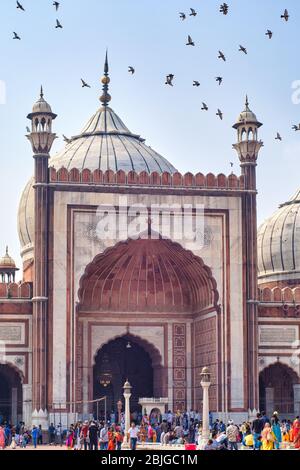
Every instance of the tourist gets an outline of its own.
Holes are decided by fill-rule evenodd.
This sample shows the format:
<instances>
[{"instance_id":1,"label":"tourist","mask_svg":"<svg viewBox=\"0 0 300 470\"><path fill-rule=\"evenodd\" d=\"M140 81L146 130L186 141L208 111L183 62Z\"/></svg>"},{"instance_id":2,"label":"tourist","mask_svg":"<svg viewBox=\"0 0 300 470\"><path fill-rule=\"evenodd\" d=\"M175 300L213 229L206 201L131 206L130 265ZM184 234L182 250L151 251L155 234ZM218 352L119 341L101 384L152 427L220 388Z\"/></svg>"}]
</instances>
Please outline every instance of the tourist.
<instances>
[{"instance_id":1,"label":"tourist","mask_svg":"<svg viewBox=\"0 0 300 470\"><path fill-rule=\"evenodd\" d=\"M121 450L124 437L121 431L121 428L117 426L115 435L116 443L116 450Z\"/></svg>"},{"instance_id":2,"label":"tourist","mask_svg":"<svg viewBox=\"0 0 300 470\"><path fill-rule=\"evenodd\" d=\"M110 427L108 430L108 451L114 451L116 448L116 440L115 433L113 427Z\"/></svg>"},{"instance_id":3,"label":"tourist","mask_svg":"<svg viewBox=\"0 0 300 470\"><path fill-rule=\"evenodd\" d=\"M68 450L72 450L74 447L74 443L75 439L74 439L75 437L73 424L72 423L67 433L66 445Z\"/></svg>"},{"instance_id":4,"label":"tourist","mask_svg":"<svg viewBox=\"0 0 300 470\"><path fill-rule=\"evenodd\" d=\"M106 424L105 423L103 427L100 431L100 450L107 450L109 438L108 440L108 429Z\"/></svg>"},{"instance_id":5,"label":"tourist","mask_svg":"<svg viewBox=\"0 0 300 470\"><path fill-rule=\"evenodd\" d=\"M130 429L129 428L128 432L130 439L130 446L131 450L135 451L136 449L138 437L138 429L136 426L134 422L132 422Z\"/></svg>"},{"instance_id":6,"label":"tourist","mask_svg":"<svg viewBox=\"0 0 300 470\"><path fill-rule=\"evenodd\" d=\"M89 441L89 446L90 450L98 450L98 429L97 425L95 421L92 421L90 424L88 433Z\"/></svg>"},{"instance_id":7,"label":"tourist","mask_svg":"<svg viewBox=\"0 0 300 470\"><path fill-rule=\"evenodd\" d=\"M275 437L273 433L271 428L270 423L266 422L263 430L261 435L262 439L262 445L261 450L266 450L266 451L270 450L274 450L274 447Z\"/></svg>"},{"instance_id":8,"label":"tourist","mask_svg":"<svg viewBox=\"0 0 300 470\"><path fill-rule=\"evenodd\" d=\"M37 444L39 445L43 445L43 438L42 427L43 426L39 425L38 430L38 437Z\"/></svg>"},{"instance_id":9,"label":"tourist","mask_svg":"<svg viewBox=\"0 0 300 470\"><path fill-rule=\"evenodd\" d=\"M48 429L49 439L49 445L53 445L55 443L55 439L56 431L54 426L53 423L51 423Z\"/></svg>"},{"instance_id":10,"label":"tourist","mask_svg":"<svg viewBox=\"0 0 300 470\"><path fill-rule=\"evenodd\" d=\"M204 450L217 450L217 448L213 440L211 439L210 438L204 448Z\"/></svg>"},{"instance_id":11,"label":"tourist","mask_svg":"<svg viewBox=\"0 0 300 470\"><path fill-rule=\"evenodd\" d=\"M264 422L260 413L257 413L256 419L253 421L252 426L252 430L254 441L254 449L257 450L260 446L256 445L258 444L258 440L261 436L262 431L264 427Z\"/></svg>"},{"instance_id":12,"label":"tourist","mask_svg":"<svg viewBox=\"0 0 300 470\"><path fill-rule=\"evenodd\" d=\"M5 434L4 430L2 426L0 426L0 450L3 450L5 447Z\"/></svg>"},{"instance_id":13,"label":"tourist","mask_svg":"<svg viewBox=\"0 0 300 470\"><path fill-rule=\"evenodd\" d=\"M89 422L86 420L81 428L80 437L80 439L83 445L85 452L88 448L88 436L89 426Z\"/></svg>"},{"instance_id":14,"label":"tourist","mask_svg":"<svg viewBox=\"0 0 300 470\"><path fill-rule=\"evenodd\" d=\"M275 439L274 443L275 449L277 449L278 450L282 441L282 434L278 416L278 414L279 413L275 412L274 413L271 420L271 428Z\"/></svg>"},{"instance_id":15,"label":"tourist","mask_svg":"<svg viewBox=\"0 0 300 470\"><path fill-rule=\"evenodd\" d=\"M226 432L227 438L228 440L229 450L238 450L238 445L237 445L239 433L239 431L236 425L235 426L232 420L230 422L229 420L228 426Z\"/></svg>"},{"instance_id":16,"label":"tourist","mask_svg":"<svg viewBox=\"0 0 300 470\"><path fill-rule=\"evenodd\" d=\"M295 446L295 449L300 449L300 420L299 416L297 416L293 423L292 427L293 435L293 442Z\"/></svg>"},{"instance_id":17,"label":"tourist","mask_svg":"<svg viewBox=\"0 0 300 470\"><path fill-rule=\"evenodd\" d=\"M38 440L39 434L39 429L35 426L33 426L31 434L32 438L33 445L36 450L37 447Z\"/></svg>"}]
</instances>

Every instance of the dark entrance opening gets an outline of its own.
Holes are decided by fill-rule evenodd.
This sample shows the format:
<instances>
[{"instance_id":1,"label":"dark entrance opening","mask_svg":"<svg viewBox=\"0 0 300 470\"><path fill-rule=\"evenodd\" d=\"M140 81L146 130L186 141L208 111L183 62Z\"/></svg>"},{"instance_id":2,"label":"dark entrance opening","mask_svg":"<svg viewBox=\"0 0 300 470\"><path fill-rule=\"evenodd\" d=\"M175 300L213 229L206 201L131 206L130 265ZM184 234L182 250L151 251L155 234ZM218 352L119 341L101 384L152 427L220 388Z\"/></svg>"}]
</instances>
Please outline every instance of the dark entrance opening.
<instances>
[{"instance_id":1,"label":"dark entrance opening","mask_svg":"<svg viewBox=\"0 0 300 470\"><path fill-rule=\"evenodd\" d=\"M131 408L131 412L141 412L141 407L138 403L139 397L153 397L153 369L151 357L147 351L140 345L129 337L125 336L111 341L100 349L96 357L93 376L93 380L94 384L93 389L94 400L104 396L107 396L107 413L113 411L117 414L117 402L121 399L124 407L123 392L123 386L127 378L132 385ZM103 404L101 404L101 409L103 412Z\"/></svg>"},{"instance_id":2,"label":"dark entrance opening","mask_svg":"<svg viewBox=\"0 0 300 470\"><path fill-rule=\"evenodd\" d=\"M22 386L21 379L18 373L16 372L12 366L0 364L0 425L6 422L13 424L17 424L17 422L21 419L22 415Z\"/></svg>"}]
</instances>

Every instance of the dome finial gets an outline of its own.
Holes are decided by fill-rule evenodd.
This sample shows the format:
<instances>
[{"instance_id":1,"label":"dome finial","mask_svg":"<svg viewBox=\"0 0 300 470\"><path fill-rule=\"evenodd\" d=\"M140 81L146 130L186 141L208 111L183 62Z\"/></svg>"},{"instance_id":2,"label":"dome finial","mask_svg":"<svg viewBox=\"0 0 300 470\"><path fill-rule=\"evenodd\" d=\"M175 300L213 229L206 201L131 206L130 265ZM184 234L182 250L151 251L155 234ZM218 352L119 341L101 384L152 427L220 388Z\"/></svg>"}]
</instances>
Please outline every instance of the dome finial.
<instances>
[{"instance_id":1,"label":"dome finial","mask_svg":"<svg viewBox=\"0 0 300 470\"><path fill-rule=\"evenodd\" d=\"M103 85L103 93L100 98L101 103L106 108L111 100L111 97L109 93L108 94L110 80L109 73L108 55L108 51L106 50L105 62L104 67L104 74L101 79L101 81Z\"/></svg>"},{"instance_id":2,"label":"dome finial","mask_svg":"<svg viewBox=\"0 0 300 470\"><path fill-rule=\"evenodd\" d=\"M247 111L249 108L249 103L248 96L246 93L246 97L245 104Z\"/></svg>"},{"instance_id":3,"label":"dome finial","mask_svg":"<svg viewBox=\"0 0 300 470\"><path fill-rule=\"evenodd\" d=\"M43 98L44 96L43 87L41 84L40 94L40 98L44 99Z\"/></svg>"},{"instance_id":4,"label":"dome finial","mask_svg":"<svg viewBox=\"0 0 300 470\"><path fill-rule=\"evenodd\" d=\"M6 255L8 255L8 244L6 247Z\"/></svg>"}]
</instances>

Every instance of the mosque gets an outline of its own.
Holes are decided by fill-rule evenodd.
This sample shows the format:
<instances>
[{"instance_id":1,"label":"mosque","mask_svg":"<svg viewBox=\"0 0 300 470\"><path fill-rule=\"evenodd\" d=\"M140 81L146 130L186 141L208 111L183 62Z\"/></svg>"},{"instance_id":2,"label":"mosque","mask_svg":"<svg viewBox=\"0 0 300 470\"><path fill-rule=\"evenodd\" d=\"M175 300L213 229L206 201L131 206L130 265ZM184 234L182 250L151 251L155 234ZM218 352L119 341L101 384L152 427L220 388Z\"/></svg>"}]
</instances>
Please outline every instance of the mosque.
<instances>
[{"instance_id":1,"label":"mosque","mask_svg":"<svg viewBox=\"0 0 300 470\"><path fill-rule=\"evenodd\" d=\"M235 149L240 162L240 175L179 173L171 163L147 145L142 137L131 132L110 106L108 62L106 58L99 108L79 133L66 140L65 147L57 155L49 156L54 139L53 122L57 117L41 93L30 114L31 130L27 136L33 151L33 175L21 195L18 220L22 262L22 282L15 283L16 266L8 251L0 261L0 417L16 422L21 419L28 423L41 424L45 430L50 422L70 422L96 413L103 403L96 400L105 397L106 410L116 410L122 399L122 386L127 378L132 385L131 408L138 411L148 400L172 410L201 410L202 396L199 372L207 365L211 372L210 409L215 416L243 420L262 408L270 413L275 409L285 416L300 414L300 368L299 364L300 306L300 190L257 230L256 169L261 143L257 134L261 124L249 107L248 98L233 127L236 132Z\"/></svg>"}]
</instances>

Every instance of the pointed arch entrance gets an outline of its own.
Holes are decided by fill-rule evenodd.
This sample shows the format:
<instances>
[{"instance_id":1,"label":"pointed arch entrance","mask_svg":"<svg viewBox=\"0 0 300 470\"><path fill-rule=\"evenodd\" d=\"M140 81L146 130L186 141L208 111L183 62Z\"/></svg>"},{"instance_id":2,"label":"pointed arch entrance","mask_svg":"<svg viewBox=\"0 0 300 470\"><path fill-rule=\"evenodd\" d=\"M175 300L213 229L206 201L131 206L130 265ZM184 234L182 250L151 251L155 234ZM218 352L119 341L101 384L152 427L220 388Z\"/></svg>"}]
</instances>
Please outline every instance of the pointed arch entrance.
<instances>
[{"instance_id":1,"label":"pointed arch entrance","mask_svg":"<svg viewBox=\"0 0 300 470\"><path fill-rule=\"evenodd\" d=\"M22 408L23 404L22 395L22 379L19 372L11 365L7 364L0 364L0 424L5 422L9 423L16 424L22 415Z\"/></svg>"},{"instance_id":2,"label":"pointed arch entrance","mask_svg":"<svg viewBox=\"0 0 300 470\"><path fill-rule=\"evenodd\" d=\"M142 339L126 333L126 335L115 338L109 341L99 349L95 357L95 362L93 370L93 399L95 400L103 396L107 396L107 410L117 412L117 403L120 399L123 403L123 386L127 378L133 386L131 400L131 411L136 412L142 411L138 402L140 397L146 397L161 396L163 392L163 381L161 359L159 352L151 345Z\"/></svg>"},{"instance_id":3,"label":"pointed arch entrance","mask_svg":"<svg viewBox=\"0 0 300 470\"><path fill-rule=\"evenodd\" d=\"M183 409L194 402L199 401L199 373L204 365L211 366L213 377L212 390L216 390L220 374L218 367L218 348L220 348L220 322L217 285L211 270L202 259L179 244L167 239L138 238L120 242L101 253L87 266L81 279L78 293L79 301L77 305L76 374L76 400L82 401L92 400L98 394L108 391L115 403L120 399L120 385L110 383L99 389L99 374L106 370L117 368L116 361L107 359L111 352L100 349L113 339L124 336L126 342L128 333L135 335L131 339L136 348L136 357L142 357L149 376L153 373L153 387L149 383L146 390L140 390L139 394L154 395L153 398L167 398L171 409ZM147 349L149 344L157 349L161 357L161 362L153 362L153 354ZM120 358L125 346L123 340L108 345L117 349ZM207 338L209 338L209 355L205 354ZM140 347L150 355L150 359L137 347ZM93 360L99 352L95 369ZM123 380L126 369L124 365L121 374ZM152 361L152 373L150 367Z\"/></svg>"},{"instance_id":4,"label":"pointed arch entrance","mask_svg":"<svg viewBox=\"0 0 300 470\"><path fill-rule=\"evenodd\" d=\"M260 373L259 378L260 409L266 411L270 416L274 411L278 411L282 417L289 416L293 416L300 404L295 403L295 386L300 385L300 378L294 370L281 362L277 362L267 367Z\"/></svg>"}]
</instances>

